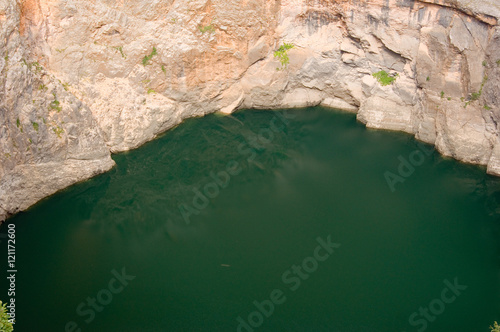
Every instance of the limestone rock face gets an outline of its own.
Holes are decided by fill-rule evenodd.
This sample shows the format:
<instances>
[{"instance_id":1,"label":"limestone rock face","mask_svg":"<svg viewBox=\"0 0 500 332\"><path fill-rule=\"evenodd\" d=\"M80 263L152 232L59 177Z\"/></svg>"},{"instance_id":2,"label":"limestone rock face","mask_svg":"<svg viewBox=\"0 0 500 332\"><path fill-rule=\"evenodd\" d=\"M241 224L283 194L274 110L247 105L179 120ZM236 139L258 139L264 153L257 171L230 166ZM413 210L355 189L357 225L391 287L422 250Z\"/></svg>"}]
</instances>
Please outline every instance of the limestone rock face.
<instances>
[{"instance_id":1,"label":"limestone rock face","mask_svg":"<svg viewBox=\"0 0 500 332\"><path fill-rule=\"evenodd\" d=\"M0 124L0 220L71 184L107 170L114 165L109 153L136 148L189 117L200 116L217 111L229 113L242 108L277 108L321 105L357 113L358 119L372 128L404 131L436 146L441 153L466 162L487 165L489 173L500 175L500 143L497 126L500 114L500 5L494 0L283 0L279 1L259 0L126 1L122 0L0 0ZM296 45L289 52L290 63L284 68L272 54L285 42ZM372 74L383 70L395 78L394 84L382 85Z\"/></svg>"},{"instance_id":2,"label":"limestone rock face","mask_svg":"<svg viewBox=\"0 0 500 332\"><path fill-rule=\"evenodd\" d=\"M9 215L28 208L39 200L56 192L72 184L108 170L114 165L98 124L89 108L71 93L67 89L50 71L32 56L30 47L33 40L26 36L22 36L21 31L26 23L21 14L23 10L16 1L0 0L0 48L1 52L0 67L0 221Z\"/></svg>"}]
</instances>

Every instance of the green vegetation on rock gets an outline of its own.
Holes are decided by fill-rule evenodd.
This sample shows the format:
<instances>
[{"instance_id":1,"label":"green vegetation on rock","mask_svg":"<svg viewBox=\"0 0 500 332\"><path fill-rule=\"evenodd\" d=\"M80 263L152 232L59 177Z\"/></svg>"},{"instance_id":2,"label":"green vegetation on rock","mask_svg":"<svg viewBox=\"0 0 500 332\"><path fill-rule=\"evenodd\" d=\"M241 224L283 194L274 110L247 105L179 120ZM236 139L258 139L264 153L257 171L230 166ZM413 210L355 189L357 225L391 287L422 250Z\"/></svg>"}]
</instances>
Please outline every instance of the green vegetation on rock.
<instances>
[{"instance_id":1,"label":"green vegetation on rock","mask_svg":"<svg viewBox=\"0 0 500 332\"><path fill-rule=\"evenodd\" d=\"M147 55L143 58L142 63L144 66L148 65L149 61L156 55L157 55L157 51L155 47L154 46L152 52L148 55Z\"/></svg>"},{"instance_id":2,"label":"green vegetation on rock","mask_svg":"<svg viewBox=\"0 0 500 332\"><path fill-rule=\"evenodd\" d=\"M122 46L117 46L113 48L120 52L121 56L125 59L127 58L126 54L124 53L123 48Z\"/></svg>"},{"instance_id":3,"label":"green vegetation on rock","mask_svg":"<svg viewBox=\"0 0 500 332\"><path fill-rule=\"evenodd\" d=\"M399 76L399 74L397 73L393 75L389 75L386 71L383 70L372 74L378 81L382 86L385 86L393 84Z\"/></svg>"},{"instance_id":4,"label":"green vegetation on rock","mask_svg":"<svg viewBox=\"0 0 500 332\"><path fill-rule=\"evenodd\" d=\"M10 317L7 312L6 304L2 304L2 301L0 301L0 331L5 332L12 332L13 330L13 325L11 321L9 321Z\"/></svg>"},{"instance_id":5,"label":"green vegetation on rock","mask_svg":"<svg viewBox=\"0 0 500 332\"><path fill-rule=\"evenodd\" d=\"M201 26L201 24L198 28L199 30L203 35L206 32L214 33L215 31L215 29L213 25L211 24L206 26Z\"/></svg>"},{"instance_id":6,"label":"green vegetation on rock","mask_svg":"<svg viewBox=\"0 0 500 332\"><path fill-rule=\"evenodd\" d=\"M35 67L35 71L36 73L40 72L43 68L36 60L35 62L31 63L32 64L30 65Z\"/></svg>"},{"instance_id":7,"label":"green vegetation on rock","mask_svg":"<svg viewBox=\"0 0 500 332\"><path fill-rule=\"evenodd\" d=\"M488 80L488 76L486 75L485 75L482 82L480 89L478 92L473 92L471 93L469 101L465 103L464 108L465 108L472 102L477 100L481 97L484 86Z\"/></svg>"},{"instance_id":8,"label":"green vegetation on rock","mask_svg":"<svg viewBox=\"0 0 500 332\"><path fill-rule=\"evenodd\" d=\"M56 99L50 103L49 106L49 110L56 110L58 113L62 111L62 107L60 106L60 102Z\"/></svg>"},{"instance_id":9,"label":"green vegetation on rock","mask_svg":"<svg viewBox=\"0 0 500 332\"><path fill-rule=\"evenodd\" d=\"M289 64L289 60L288 51L293 48L294 48L295 45L291 43L285 43L279 47L277 51L274 52L274 57L279 59L279 60L281 64L281 68L275 68L279 71L285 69L288 65Z\"/></svg>"},{"instance_id":10,"label":"green vegetation on rock","mask_svg":"<svg viewBox=\"0 0 500 332\"><path fill-rule=\"evenodd\" d=\"M62 127L57 126L52 128L53 132L59 137L57 138L62 138L61 134L64 132L64 129L60 128Z\"/></svg>"},{"instance_id":11,"label":"green vegetation on rock","mask_svg":"<svg viewBox=\"0 0 500 332\"><path fill-rule=\"evenodd\" d=\"M478 100L481 95L481 91L479 92L475 92L471 93L471 97L470 99L471 101L475 101Z\"/></svg>"}]
</instances>

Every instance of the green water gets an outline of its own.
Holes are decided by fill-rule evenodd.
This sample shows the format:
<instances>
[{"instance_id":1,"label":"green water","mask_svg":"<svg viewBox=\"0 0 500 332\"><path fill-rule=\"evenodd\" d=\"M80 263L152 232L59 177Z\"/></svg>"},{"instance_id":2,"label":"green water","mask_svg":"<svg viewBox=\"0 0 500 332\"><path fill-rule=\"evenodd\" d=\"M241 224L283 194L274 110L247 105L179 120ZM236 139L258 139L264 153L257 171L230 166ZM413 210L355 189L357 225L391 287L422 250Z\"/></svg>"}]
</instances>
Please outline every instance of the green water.
<instances>
[{"instance_id":1,"label":"green water","mask_svg":"<svg viewBox=\"0 0 500 332\"><path fill-rule=\"evenodd\" d=\"M245 111L226 117L213 115L190 120L137 150L113 156L117 164L114 170L63 191L9 220L16 227L16 331L80 331L122 331L383 331L489 331L488 326L500 318L500 180L486 175L484 169L443 158L405 134L368 130L351 115L318 108L287 111ZM392 191L385 177L386 172L397 174L402 158L408 161L411 155L417 166L395 185ZM0 299L7 301L7 268L1 268ZM7 239L1 238L2 261L7 262ZM130 277L121 283L115 275L123 272ZM192 190L207 191L208 199ZM98 297L94 307L86 301ZM317 239L334 244L321 246ZM7 233L7 224L0 231Z\"/></svg>"}]
</instances>

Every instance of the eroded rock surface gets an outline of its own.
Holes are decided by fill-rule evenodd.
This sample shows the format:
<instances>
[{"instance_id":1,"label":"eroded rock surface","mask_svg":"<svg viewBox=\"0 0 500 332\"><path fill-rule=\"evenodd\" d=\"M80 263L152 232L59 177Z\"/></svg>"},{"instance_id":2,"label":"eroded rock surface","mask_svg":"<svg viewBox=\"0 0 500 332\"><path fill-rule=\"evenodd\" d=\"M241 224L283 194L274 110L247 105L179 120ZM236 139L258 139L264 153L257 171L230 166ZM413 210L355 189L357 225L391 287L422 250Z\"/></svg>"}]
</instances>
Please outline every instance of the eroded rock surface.
<instances>
[{"instance_id":1,"label":"eroded rock surface","mask_svg":"<svg viewBox=\"0 0 500 332\"><path fill-rule=\"evenodd\" d=\"M276 1L254 0L133 1L123 0L27 0L19 2L0 0L0 50L0 95L0 218L24 209L58 190L111 168L113 164L110 153L136 148L187 118L218 111L229 113L241 108L277 108L322 105L357 113L358 119L369 127L405 131L428 143L434 144L441 153L459 160L488 166L488 173L500 175L500 144L497 125L500 114L500 6L493 0L286 0ZM296 45L289 52L290 62L284 69L272 54L284 41ZM397 77L392 85L382 86L371 74L382 70Z\"/></svg>"}]
</instances>

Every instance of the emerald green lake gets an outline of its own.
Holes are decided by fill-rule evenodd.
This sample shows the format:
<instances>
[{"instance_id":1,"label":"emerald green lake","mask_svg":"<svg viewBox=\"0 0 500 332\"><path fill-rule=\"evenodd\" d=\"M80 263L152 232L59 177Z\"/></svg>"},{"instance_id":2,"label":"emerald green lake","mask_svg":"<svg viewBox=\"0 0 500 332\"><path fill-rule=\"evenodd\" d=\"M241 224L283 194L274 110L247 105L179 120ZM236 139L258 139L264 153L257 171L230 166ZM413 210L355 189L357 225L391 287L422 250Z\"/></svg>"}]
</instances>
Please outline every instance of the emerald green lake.
<instances>
[{"instance_id":1,"label":"emerald green lake","mask_svg":"<svg viewBox=\"0 0 500 332\"><path fill-rule=\"evenodd\" d=\"M209 115L204 118L191 119L137 150L112 156L118 165L110 172L71 187L11 218L0 229L6 235L9 224L16 224L16 331L270 331L401 332L420 331L487 332L495 320L500 321L500 179L485 174L485 169L448 159L403 133L368 130L350 114L319 108L284 111L242 111L230 116ZM0 273L1 301L9 301L6 267ZM2 236L0 246L4 268L7 264L7 239ZM392 187L386 180L390 171Z\"/></svg>"}]
</instances>

